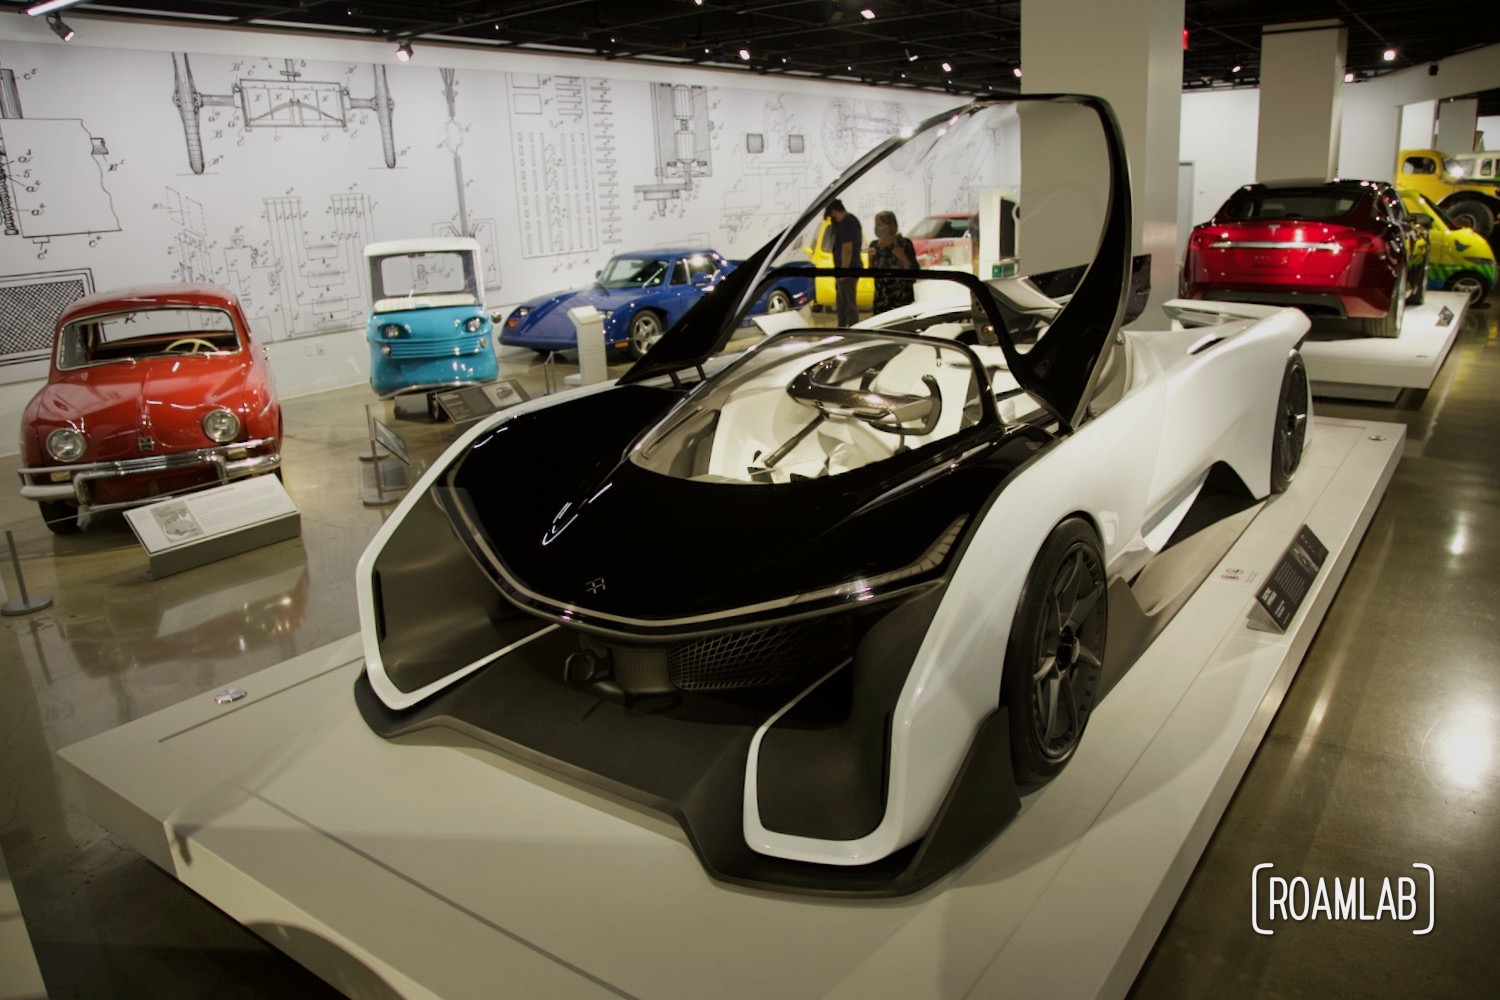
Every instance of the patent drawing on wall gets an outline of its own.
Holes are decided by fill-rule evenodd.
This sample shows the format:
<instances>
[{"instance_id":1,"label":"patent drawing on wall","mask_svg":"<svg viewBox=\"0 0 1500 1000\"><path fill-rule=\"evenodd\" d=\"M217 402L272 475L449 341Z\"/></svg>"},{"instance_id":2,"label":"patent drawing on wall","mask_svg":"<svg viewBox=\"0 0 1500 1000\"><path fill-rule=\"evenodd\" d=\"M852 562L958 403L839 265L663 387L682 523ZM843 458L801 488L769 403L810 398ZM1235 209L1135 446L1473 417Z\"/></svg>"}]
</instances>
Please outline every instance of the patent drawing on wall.
<instances>
[{"instance_id":1,"label":"patent drawing on wall","mask_svg":"<svg viewBox=\"0 0 1500 1000\"><path fill-rule=\"evenodd\" d=\"M459 121L457 114L457 71L443 67L440 71L448 116L445 126L442 146L450 155L453 166L457 211L450 219L432 225L433 236L466 236L478 239L484 247L482 260L485 271L485 286L497 290L501 282L495 219L474 219L468 211L466 193L469 182L465 180L461 151L469 126Z\"/></svg>"},{"instance_id":2,"label":"patent drawing on wall","mask_svg":"<svg viewBox=\"0 0 1500 1000\"><path fill-rule=\"evenodd\" d=\"M512 153L520 227L519 244L524 259L596 253L606 232L618 234L618 203L611 157L609 170L602 179L595 171L594 154L600 143L595 134L605 136L602 149L612 150L613 113L607 88L593 87L593 82L582 77L507 73L507 89L513 126Z\"/></svg>"},{"instance_id":3,"label":"patent drawing on wall","mask_svg":"<svg viewBox=\"0 0 1500 1000\"><path fill-rule=\"evenodd\" d=\"M823 118L822 129L823 148L830 163L835 169L842 170L880 142L909 126L906 108L895 102L858 100L836 98L830 102Z\"/></svg>"},{"instance_id":4,"label":"patent drawing on wall","mask_svg":"<svg viewBox=\"0 0 1500 1000\"><path fill-rule=\"evenodd\" d=\"M653 136L656 148L656 183L635 186L635 191L660 214L667 204L693 189L694 179L712 176L711 147L712 126L709 119L707 90L704 86L658 83L652 85Z\"/></svg>"},{"instance_id":5,"label":"patent drawing on wall","mask_svg":"<svg viewBox=\"0 0 1500 1000\"><path fill-rule=\"evenodd\" d=\"M0 278L0 384L44 377L50 360L55 320L67 306L95 290L91 271L85 268L4 276Z\"/></svg>"},{"instance_id":6,"label":"patent drawing on wall","mask_svg":"<svg viewBox=\"0 0 1500 1000\"><path fill-rule=\"evenodd\" d=\"M821 169L808 153L807 137L798 119L789 112L780 95L765 103L762 120L748 125L756 130L744 132L739 139L740 176L724 195L721 226L735 236L769 234L790 224L821 187Z\"/></svg>"},{"instance_id":7,"label":"patent drawing on wall","mask_svg":"<svg viewBox=\"0 0 1500 1000\"><path fill-rule=\"evenodd\" d=\"M168 186L163 203L158 206L167 213L176 228L173 244L173 280L188 283L217 282L210 252L205 213L200 202Z\"/></svg>"},{"instance_id":8,"label":"patent drawing on wall","mask_svg":"<svg viewBox=\"0 0 1500 1000\"><path fill-rule=\"evenodd\" d=\"M590 78L587 82L587 111L593 143L593 161L595 172L595 196L601 242L606 245L621 244L623 236L622 207L620 196L615 145L612 86L608 79Z\"/></svg>"},{"instance_id":9,"label":"patent drawing on wall","mask_svg":"<svg viewBox=\"0 0 1500 1000\"><path fill-rule=\"evenodd\" d=\"M340 82L302 80L298 60L286 59L278 80L237 77L226 94L203 93L197 89L187 53L173 53L174 88L172 97L182 121L190 166L194 174L203 174L206 164L201 133L202 108L209 107L235 108L238 124L247 132L265 128L326 129L351 130L351 111L372 110L380 131L385 167L394 169L397 160L393 127L394 102L391 97L384 64L373 64L373 96L358 99Z\"/></svg>"},{"instance_id":10,"label":"patent drawing on wall","mask_svg":"<svg viewBox=\"0 0 1500 1000\"><path fill-rule=\"evenodd\" d=\"M268 241L254 246L237 231L225 252L229 282L261 336L275 340L332 332L360 326L366 299L363 247L373 241L370 200L360 193L330 195L321 226L312 226L300 196L290 195L265 199L263 217L271 235Z\"/></svg>"},{"instance_id":11,"label":"patent drawing on wall","mask_svg":"<svg viewBox=\"0 0 1500 1000\"><path fill-rule=\"evenodd\" d=\"M25 117L14 71L0 67L0 221L5 235L29 238L37 247L37 259L45 258L48 240L63 236L88 236L93 244L101 233L121 231L110 194L103 184L108 150L104 139L92 135L80 119L38 119Z\"/></svg>"}]
</instances>

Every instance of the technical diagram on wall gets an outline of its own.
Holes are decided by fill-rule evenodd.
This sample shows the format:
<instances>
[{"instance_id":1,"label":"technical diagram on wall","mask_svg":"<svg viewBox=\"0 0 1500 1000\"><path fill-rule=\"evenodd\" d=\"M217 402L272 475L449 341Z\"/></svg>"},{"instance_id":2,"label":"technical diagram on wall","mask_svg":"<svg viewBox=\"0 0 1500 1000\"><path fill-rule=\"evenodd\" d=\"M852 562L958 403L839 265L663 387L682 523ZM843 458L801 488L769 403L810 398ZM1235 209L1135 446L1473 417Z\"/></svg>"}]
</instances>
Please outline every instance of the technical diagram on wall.
<instances>
[{"instance_id":1,"label":"technical diagram on wall","mask_svg":"<svg viewBox=\"0 0 1500 1000\"><path fill-rule=\"evenodd\" d=\"M250 132L259 129L337 129L349 132L352 127L351 111L372 110L380 133L385 167L394 169L397 159L393 127L394 103L390 94L385 65L372 63L372 97L354 98L348 87L338 82L301 80L301 69L306 62L286 58L279 80L236 77L227 93L203 93L196 88L188 53L173 53L174 88L172 97L182 121L190 167L194 174L202 174L207 166L201 132L202 108L225 107L236 109L232 124Z\"/></svg>"},{"instance_id":2,"label":"technical diagram on wall","mask_svg":"<svg viewBox=\"0 0 1500 1000\"><path fill-rule=\"evenodd\" d=\"M822 137L823 147L830 164L839 171L853 163L855 159L885 139L896 134L909 125L909 120L905 107L895 102L836 98L829 102L822 124Z\"/></svg>"},{"instance_id":3,"label":"technical diagram on wall","mask_svg":"<svg viewBox=\"0 0 1500 1000\"><path fill-rule=\"evenodd\" d=\"M238 231L226 249L227 279L262 336L277 340L357 327L364 312L367 280L364 270L363 248L373 240L370 201L364 194L346 193L330 196L320 226L310 219L300 196L290 195L265 199L263 217L270 232L270 241L255 246Z\"/></svg>"},{"instance_id":4,"label":"technical diagram on wall","mask_svg":"<svg viewBox=\"0 0 1500 1000\"><path fill-rule=\"evenodd\" d=\"M61 236L87 236L92 246L101 233L116 232L121 229L110 195L103 182L108 151L104 138L93 136L79 118L25 118L14 71L0 67L0 221L5 235L28 238L37 246L37 259L46 258L48 241Z\"/></svg>"},{"instance_id":5,"label":"technical diagram on wall","mask_svg":"<svg viewBox=\"0 0 1500 1000\"><path fill-rule=\"evenodd\" d=\"M69 305L95 290L92 272L86 268L4 276L0 278L0 384L46 376L53 340L55 318Z\"/></svg>"},{"instance_id":6,"label":"technical diagram on wall","mask_svg":"<svg viewBox=\"0 0 1500 1000\"><path fill-rule=\"evenodd\" d=\"M692 85L657 83L652 85L653 136L656 150L656 183L635 186L635 190L647 203L654 203L659 215L667 204L693 189L695 179L712 176L711 149L712 127L709 120L707 87Z\"/></svg>"},{"instance_id":7,"label":"technical diagram on wall","mask_svg":"<svg viewBox=\"0 0 1500 1000\"><path fill-rule=\"evenodd\" d=\"M765 102L762 119L748 125L756 131L747 131L740 135L740 176L724 195L721 225L731 234L756 234L769 229L780 229L791 223L822 187L821 169L809 156L807 137L797 117L788 110L779 94L774 100Z\"/></svg>"},{"instance_id":8,"label":"technical diagram on wall","mask_svg":"<svg viewBox=\"0 0 1500 1000\"><path fill-rule=\"evenodd\" d=\"M166 212L176 228L173 245L174 259L173 280L190 283L215 282L217 278L210 254L207 226L202 203L168 186L163 202L157 206Z\"/></svg>"},{"instance_id":9,"label":"technical diagram on wall","mask_svg":"<svg viewBox=\"0 0 1500 1000\"><path fill-rule=\"evenodd\" d=\"M498 248L495 236L497 227L494 219L476 220L470 215L467 205L466 189L470 182L465 179L461 150L469 127L457 119L457 71L444 67L440 72L443 84L443 93L448 113L442 146L452 158L457 210L454 216L446 221L433 224L432 231L433 236L465 236L477 239L485 247L481 257L485 272L484 279L487 288L498 289L501 283Z\"/></svg>"},{"instance_id":10,"label":"technical diagram on wall","mask_svg":"<svg viewBox=\"0 0 1500 1000\"><path fill-rule=\"evenodd\" d=\"M506 80L513 126L512 147L521 254L525 259L597 252L606 233L617 240L619 216L612 155L603 177L596 175L593 159L596 148L609 154L613 147L613 113L608 87L595 87L584 77L509 73Z\"/></svg>"}]
</instances>

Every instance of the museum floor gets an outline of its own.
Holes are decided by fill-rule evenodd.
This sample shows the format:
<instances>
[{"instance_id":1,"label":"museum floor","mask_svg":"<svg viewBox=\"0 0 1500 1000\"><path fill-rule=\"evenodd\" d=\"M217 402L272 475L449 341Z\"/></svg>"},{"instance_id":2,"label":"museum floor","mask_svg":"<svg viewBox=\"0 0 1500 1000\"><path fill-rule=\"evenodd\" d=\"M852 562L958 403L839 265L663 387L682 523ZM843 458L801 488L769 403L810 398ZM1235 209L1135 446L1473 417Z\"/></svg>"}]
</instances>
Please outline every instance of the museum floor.
<instances>
[{"instance_id":1,"label":"museum floor","mask_svg":"<svg viewBox=\"0 0 1500 1000\"><path fill-rule=\"evenodd\" d=\"M1500 852L1500 671L1497 666L1500 538L1500 305L1472 311L1432 389L1386 405L1319 403L1319 413L1405 422L1406 454L1303 667L1133 990L1133 996L1488 996L1500 978ZM52 594L51 609L0 622L0 841L49 992L56 997L335 996L332 989L109 835L85 816L53 753L63 747L356 631L354 563L386 512L361 505L367 388L358 387L285 402L285 482L303 514L302 537L156 582L143 581L144 557L119 516L103 516L85 532L54 538L9 486L0 493L0 526L12 529L31 590ZM1270 862L1287 875L1396 878L1420 861L1436 870L1436 929L1424 938L1391 923L1299 923L1262 938L1249 927L1249 882L1253 866ZM407 420L397 424L419 458L435 458L451 428ZM503 359L501 374L540 392L540 366ZM1038 961L1057 961L1090 942L1069 941ZM0 458L0 483L15 483L13 458ZM15 591L8 560L0 571L10 597Z\"/></svg>"}]
</instances>

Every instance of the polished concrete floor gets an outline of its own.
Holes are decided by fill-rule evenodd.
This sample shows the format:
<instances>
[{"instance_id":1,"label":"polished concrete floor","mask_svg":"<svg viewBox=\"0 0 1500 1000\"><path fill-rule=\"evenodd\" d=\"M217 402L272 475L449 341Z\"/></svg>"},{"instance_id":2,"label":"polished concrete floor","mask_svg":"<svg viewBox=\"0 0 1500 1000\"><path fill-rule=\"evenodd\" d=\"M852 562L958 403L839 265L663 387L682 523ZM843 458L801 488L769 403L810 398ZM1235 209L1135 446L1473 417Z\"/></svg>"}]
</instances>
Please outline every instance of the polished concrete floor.
<instances>
[{"instance_id":1,"label":"polished concrete floor","mask_svg":"<svg viewBox=\"0 0 1500 1000\"><path fill-rule=\"evenodd\" d=\"M1292 689L1134 989L1134 996L1489 996L1500 981L1500 953L1491 943L1500 929L1500 670L1496 670L1500 477L1500 307L1472 312L1433 388L1385 406L1322 403L1319 412L1405 422L1410 434L1404 461ZM333 996L332 990L102 830L86 816L53 755L57 749L354 632L353 566L386 511L363 506L366 389L359 387L286 402L286 483L303 514L302 537L154 583L141 579L145 558L118 515L105 515L77 536L53 537L13 492L0 492L0 524L13 533L30 589L53 596L53 608L0 622L0 840L49 991L59 997ZM1398 877L1417 861L1436 869L1436 930L1423 938L1390 924L1298 924L1261 938L1250 927L1250 870L1265 862L1284 875ZM450 428L403 420L396 424L420 460L436 457ZM541 368L521 357L501 370L539 392ZM10 482L17 459L0 459L0 482ZM10 597L16 588L7 562L0 571Z\"/></svg>"}]
</instances>

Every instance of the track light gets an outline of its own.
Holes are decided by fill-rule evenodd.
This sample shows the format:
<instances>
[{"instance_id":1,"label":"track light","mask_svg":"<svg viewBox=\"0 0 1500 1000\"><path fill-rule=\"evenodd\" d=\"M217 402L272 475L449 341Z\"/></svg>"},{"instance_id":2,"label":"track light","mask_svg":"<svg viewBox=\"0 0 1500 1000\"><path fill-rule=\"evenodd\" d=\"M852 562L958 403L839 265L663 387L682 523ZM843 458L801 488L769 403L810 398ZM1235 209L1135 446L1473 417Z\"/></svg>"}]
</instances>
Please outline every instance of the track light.
<instances>
[{"instance_id":1,"label":"track light","mask_svg":"<svg viewBox=\"0 0 1500 1000\"><path fill-rule=\"evenodd\" d=\"M1344 83L1351 83L1355 82L1356 76L1354 72L1349 71L1344 74Z\"/></svg>"},{"instance_id":2,"label":"track light","mask_svg":"<svg viewBox=\"0 0 1500 1000\"><path fill-rule=\"evenodd\" d=\"M74 30L67 26L59 14L53 13L47 15L47 22L51 30L64 42L68 42L73 38L75 34Z\"/></svg>"},{"instance_id":3,"label":"track light","mask_svg":"<svg viewBox=\"0 0 1500 1000\"><path fill-rule=\"evenodd\" d=\"M738 53L740 58L744 61L749 61L751 58L751 52L746 48L741 48Z\"/></svg>"},{"instance_id":4,"label":"track light","mask_svg":"<svg viewBox=\"0 0 1500 1000\"><path fill-rule=\"evenodd\" d=\"M875 12L869 8L863 8L860 12L861 16L866 20L873 20L876 16Z\"/></svg>"},{"instance_id":5,"label":"track light","mask_svg":"<svg viewBox=\"0 0 1500 1000\"><path fill-rule=\"evenodd\" d=\"M941 65L944 72L947 73L952 73L952 66L950 62L944 61Z\"/></svg>"},{"instance_id":6,"label":"track light","mask_svg":"<svg viewBox=\"0 0 1500 1000\"><path fill-rule=\"evenodd\" d=\"M1237 74L1241 72L1243 68L1241 64L1237 64L1232 67L1231 72Z\"/></svg>"},{"instance_id":7,"label":"track light","mask_svg":"<svg viewBox=\"0 0 1500 1000\"><path fill-rule=\"evenodd\" d=\"M908 49L903 49L907 62L914 62L918 60L919 56L913 53Z\"/></svg>"},{"instance_id":8,"label":"track light","mask_svg":"<svg viewBox=\"0 0 1500 1000\"><path fill-rule=\"evenodd\" d=\"M409 40L401 43L396 50L396 58L402 62L408 62L413 58L414 54L413 48Z\"/></svg>"},{"instance_id":9,"label":"track light","mask_svg":"<svg viewBox=\"0 0 1500 1000\"><path fill-rule=\"evenodd\" d=\"M1013 74L1017 79L1022 78L1022 69L1020 66L1016 66L1013 70Z\"/></svg>"},{"instance_id":10,"label":"track light","mask_svg":"<svg viewBox=\"0 0 1500 1000\"><path fill-rule=\"evenodd\" d=\"M27 8L25 12L30 16L37 16L63 9L85 2L85 0L46 0L46 2L35 4Z\"/></svg>"},{"instance_id":11,"label":"track light","mask_svg":"<svg viewBox=\"0 0 1500 1000\"><path fill-rule=\"evenodd\" d=\"M1383 60L1387 62L1393 62L1397 57L1397 51L1392 48L1388 48L1383 51L1382 56Z\"/></svg>"}]
</instances>

